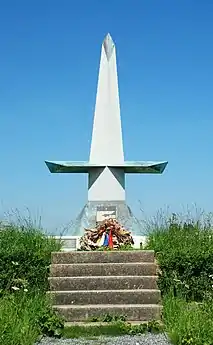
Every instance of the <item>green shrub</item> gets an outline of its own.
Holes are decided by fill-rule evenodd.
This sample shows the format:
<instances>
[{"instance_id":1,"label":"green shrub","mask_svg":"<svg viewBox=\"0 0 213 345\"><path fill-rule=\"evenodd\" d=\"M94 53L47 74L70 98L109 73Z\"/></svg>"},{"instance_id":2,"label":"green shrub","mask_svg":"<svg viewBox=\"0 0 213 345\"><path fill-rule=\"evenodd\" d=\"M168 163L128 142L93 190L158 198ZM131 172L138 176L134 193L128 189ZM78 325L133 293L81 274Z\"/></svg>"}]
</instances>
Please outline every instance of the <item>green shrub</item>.
<instances>
[{"instance_id":1,"label":"green shrub","mask_svg":"<svg viewBox=\"0 0 213 345\"><path fill-rule=\"evenodd\" d=\"M65 321L65 320L54 311L52 307L50 298L47 298L46 294L42 294L44 295L41 295L41 301L44 301L43 302L37 313L36 321L40 331L40 334L45 335L51 337L59 337L62 335L62 331L64 327Z\"/></svg>"},{"instance_id":2,"label":"green shrub","mask_svg":"<svg viewBox=\"0 0 213 345\"><path fill-rule=\"evenodd\" d=\"M61 243L52 238L48 238L42 231L26 223L25 226L10 224L6 226L0 224L0 344L9 345L27 345L34 344L39 335L60 336L64 323L62 319L56 315L52 309L50 301L47 297L49 266L51 261L51 252L61 250Z\"/></svg>"},{"instance_id":3,"label":"green shrub","mask_svg":"<svg viewBox=\"0 0 213 345\"><path fill-rule=\"evenodd\" d=\"M56 242L53 238L49 238L39 230L29 227L30 228L11 225L9 225L0 229L0 292L11 290L15 287L26 289L31 289L38 288L44 291L48 289L48 279L49 267L51 260L51 252L60 250L61 246L61 242Z\"/></svg>"},{"instance_id":4,"label":"green shrub","mask_svg":"<svg viewBox=\"0 0 213 345\"><path fill-rule=\"evenodd\" d=\"M171 292L175 295L181 295L189 301L200 301L208 295L212 295L213 273L213 233L211 225L208 223L203 225L199 222L188 221L183 223L174 216L163 228L154 228L150 234L146 249L154 249L156 254L160 270L158 284L163 295Z\"/></svg>"},{"instance_id":5,"label":"green shrub","mask_svg":"<svg viewBox=\"0 0 213 345\"><path fill-rule=\"evenodd\" d=\"M174 345L213 345L213 241L213 234L211 222L205 222L189 220L184 222L179 218L174 215L167 223L165 220L163 226L154 226L151 230L146 248L155 250L159 266L159 277L158 284L163 296L163 321L165 325L165 329Z\"/></svg>"}]
</instances>

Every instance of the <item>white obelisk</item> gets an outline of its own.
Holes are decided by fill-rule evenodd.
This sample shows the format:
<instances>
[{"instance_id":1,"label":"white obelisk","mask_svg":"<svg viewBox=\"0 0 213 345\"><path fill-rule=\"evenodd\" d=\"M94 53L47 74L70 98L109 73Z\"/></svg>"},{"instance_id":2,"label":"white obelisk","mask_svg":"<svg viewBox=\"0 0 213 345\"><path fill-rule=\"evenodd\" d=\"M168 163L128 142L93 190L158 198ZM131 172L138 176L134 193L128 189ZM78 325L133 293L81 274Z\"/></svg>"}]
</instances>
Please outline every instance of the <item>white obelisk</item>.
<instances>
[{"instance_id":1,"label":"white obelisk","mask_svg":"<svg viewBox=\"0 0 213 345\"><path fill-rule=\"evenodd\" d=\"M129 220L129 226L134 234L140 230L134 230L133 223L135 219L126 203L125 196L125 173L142 173L161 174L164 170L168 162L167 161L155 162L140 161L128 162L124 160L121 119L120 112L119 93L117 72L116 59L116 52L115 45L109 33L105 38L102 45L98 81L95 110L90 155L88 162L58 161L45 161L51 173L88 173L88 201L78 218L78 224L75 229L73 235L81 235L85 227L93 225L96 219L97 210L105 205L106 208L115 207L117 218L124 218Z\"/></svg>"},{"instance_id":2,"label":"white obelisk","mask_svg":"<svg viewBox=\"0 0 213 345\"><path fill-rule=\"evenodd\" d=\"M122 134L119 97L118 84L116 60L116 51L114 43L110 35L108 33L102 45L97 91L93 128L91 147L89 162L91 164L103 165L105 167L94 169L89 172L89 182L88 201L112 201L125 200L124 171L123 169L110 168L109 166L114 166L118 164L124 165L124 159Z\"/></svg>"}]
</instances>

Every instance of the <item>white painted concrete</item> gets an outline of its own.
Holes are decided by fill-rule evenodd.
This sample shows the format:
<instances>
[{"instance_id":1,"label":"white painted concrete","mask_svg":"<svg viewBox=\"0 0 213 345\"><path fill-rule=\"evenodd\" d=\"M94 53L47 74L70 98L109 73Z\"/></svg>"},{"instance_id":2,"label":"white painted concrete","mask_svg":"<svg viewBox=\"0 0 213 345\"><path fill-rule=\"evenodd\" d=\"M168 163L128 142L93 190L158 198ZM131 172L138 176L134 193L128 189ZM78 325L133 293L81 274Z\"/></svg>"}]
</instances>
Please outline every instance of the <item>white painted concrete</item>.
<instances>
[{"instance_id":1,"label":"white painted concrete","mask_svg":"<svg viewBox=\"0 0 213 345\"><path fill-rule=\"evenodd\" d=\"M64 251L72 251L76 250L80 248L80 237L78 236L53 236L55 239L62 240L63 244L62 249ZM134 247L135 249L139 249L140 247L140 243L142 243L144 247L144 244L145 246L147 240L147 236L133 236L134 244L135 242Z\"/></svg>"},{"instance_id":2,"label":"white painted concrete","mask_svg":"<svg viewBox=\"0 0 213 345\"><path fill-rule=\"evenodd\" d=\"M112 169L105 167L106 168L92 169L89 173L89 177L88 181L89 185L88 192L88 201L125 201L125 175L123 169Z\"/></svg>"},{"instance_id":3,"label":"white painted concrete","mask_svg":"<svg viewBox=\"0 0 213 345\"><path fill-rule=\"evenodd\" d=\"M98 81L94 119L90 154L89 163L92 164L115 165L124 163L124 157L122 135L120 111L117 70L116 59L116 51L114 43L110 35L108 33L102 45Z\"/></svg>"},{"instance_id":4,"label":"white painted concrete","mask_svg":"<svg viewBox=\"0 0 213 345\"><path fill-rule=\"evenodd\" d=\"M93 127L89 164L95 164L104 165L106 169L92 169L89 173L89 178L88 201L125 201L125 175L123 169L116 169L112 170L107 167L109 165L124 164L124 158L121 123L118 85L118 81L116 59L116 51L114 43L110 35L108 33L102 45L97 91Z\"/></svg>"}]
</instances>

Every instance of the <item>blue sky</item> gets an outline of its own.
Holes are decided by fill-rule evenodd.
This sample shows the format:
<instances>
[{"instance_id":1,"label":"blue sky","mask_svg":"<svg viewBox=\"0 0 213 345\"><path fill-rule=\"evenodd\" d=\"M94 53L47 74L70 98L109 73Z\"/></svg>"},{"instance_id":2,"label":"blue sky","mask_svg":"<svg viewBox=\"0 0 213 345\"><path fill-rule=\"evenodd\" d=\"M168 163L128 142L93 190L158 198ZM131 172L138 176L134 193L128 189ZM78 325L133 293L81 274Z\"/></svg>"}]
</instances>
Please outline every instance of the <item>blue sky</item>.
<instances>
[{"instance_id":1,"label":"blue sky","mask_svg":"<svg viewBox=\"0 0 213 345\"><path fill-rule=\"evenodd\" d=\"M44 164L44 160L88 160L101 44L106 33L110 32L117 46L117 54L125 155L127 160L169 160L169 165L164 174L155 176L143 175L127 176L127 199L135 214L141 217L140 206L146 215L154 215L158 209L169 206L172 211L179 211L194 204L208 211L213 211L213 161L212 157L213 141L213 20L213 2L209 0L110 0L106 1L94 0L35 0L1 0L0 5L0 200L0 215L17 207L22 214L28 208L33 215L42 217L43 225L52 231L74 218L79 213L87 198L87 177L83 175L51 175Z\"/></svg>"}]
</instances>

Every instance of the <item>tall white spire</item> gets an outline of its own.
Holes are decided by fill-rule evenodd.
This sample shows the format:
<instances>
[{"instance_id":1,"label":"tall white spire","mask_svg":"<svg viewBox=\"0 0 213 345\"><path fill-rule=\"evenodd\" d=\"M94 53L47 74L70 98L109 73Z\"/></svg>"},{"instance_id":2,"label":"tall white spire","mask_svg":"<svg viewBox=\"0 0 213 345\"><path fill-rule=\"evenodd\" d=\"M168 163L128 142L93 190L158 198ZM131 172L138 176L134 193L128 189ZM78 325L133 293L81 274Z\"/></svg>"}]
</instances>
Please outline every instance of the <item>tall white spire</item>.
<instances>
[{"instance_id":1,"label":"tall white spire","mask_svg":"<svg viewBox=\"0 0 213 345\"><path fill-rule=\"evenodd\" d=\"M133 173L148 174L146 173L157 174L161 174L167 165L167 161L148 162L146 161L124 161L124 157L122 135L119 98L118 83L116 60L116 51L114 43L109 33L103 41L101 49L101 57L99 71L97 91L93 127L90 155L88 162L58 161L46 161L47 166L52 173L88 173L88 205L92 205L89 212L83 215L87 218L93 218L94 207L104 204L110 205L113 204L120 210L120 204L126 205L125 194L125 174Z\"/></svg>"},{"instance_id":2,"label":"tall white spire","mask_svg":"<svg viewBox=\"0 0 213 345\"><path fill-rule=\"evenodd\" d=\"M124 164L124 159L122 135L120 112L117 70L116 59L116 51L115 46L110 34L107 34L102 44L100 65L97 90L93 129L89 163L94 164L102 164L107 165Z\"/></svg>"}]
</instances>

